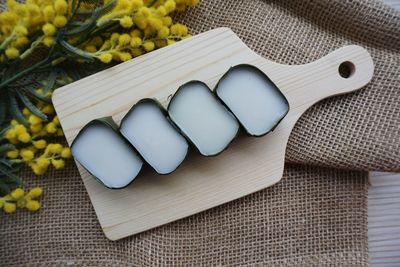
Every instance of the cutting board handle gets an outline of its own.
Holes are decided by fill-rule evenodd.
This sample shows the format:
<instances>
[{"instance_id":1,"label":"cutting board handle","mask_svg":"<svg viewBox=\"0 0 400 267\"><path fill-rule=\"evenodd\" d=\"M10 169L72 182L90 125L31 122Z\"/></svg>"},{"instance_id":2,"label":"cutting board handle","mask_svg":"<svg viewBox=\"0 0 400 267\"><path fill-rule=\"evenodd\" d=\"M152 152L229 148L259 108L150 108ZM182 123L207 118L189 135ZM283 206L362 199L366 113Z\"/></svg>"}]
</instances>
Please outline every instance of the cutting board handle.
<instances>
[{"instance_id":1,"label":"cutting board handle","mask_svg":"<svg viewBox=\"0 0 400 267\"><path fill-rule=\"evenodd\" d=\"M354 91L364 86L372 79L374 68L374 66L372 58L367 50L360 46L354 45L348 45L350 46L345 46L336 50L316 61L305 65L307 67L309 74L315 69L317 77L321 77L326 86L323 91L326 91L329 87L329 95L338 93L341 94Z\"/></svg>"},{"instance_id":2,"label":"cutting board handle","mask_svg":"<svg viewBox=\"0 0 400 267\"><path fill-rule=\"evenodd\" d=\"M296 113L299 114L303 112L312 105L322 99L335 95L342 94L354 91L366 85L372 79L374 68L373 60L367 50L357 45L348 45L340 48L317 60L307 64L293 66L278 64L270 62L261 65L261 69L274 81L288 99L291 106L297 108Z\"/></svg>"}]
</instances>

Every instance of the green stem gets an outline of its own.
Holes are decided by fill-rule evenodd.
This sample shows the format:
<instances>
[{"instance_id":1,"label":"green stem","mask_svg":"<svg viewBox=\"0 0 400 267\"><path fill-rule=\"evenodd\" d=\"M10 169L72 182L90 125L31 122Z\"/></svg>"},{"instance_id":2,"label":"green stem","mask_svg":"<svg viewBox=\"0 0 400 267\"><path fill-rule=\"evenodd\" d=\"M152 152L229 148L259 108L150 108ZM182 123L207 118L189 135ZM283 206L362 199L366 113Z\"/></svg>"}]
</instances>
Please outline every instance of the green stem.
<instances>
[{"instance_id":1,"label":"green stem","mask_svg":"<svg viewBox=\"0 0 400 267\"><path fill-rule=\"evenodd\" d=\"M56 59L51 62L51 65L54 66L66 60L66 58L64 57L60 57Z\"/></svg>"},{"instance_id":2,"label":"green stem","mask_svg":"<svg viewBox=\"0 0 400 267\"><path fill-rule=\"evenodd\" d=\"M0 46L0 51L1 51L5 50L8 45L8 44L14 40L16 35L14 31L11 35L10 33L10 36L7 37Z\"/></svg>"},{"instance_id":3,"label":"green stem","mask_svg":"<svg viewBox=\"0 0 400 267\"><path fill-rule=\"evenodd\" d=\"M39 37L36 41L35 39L34 43L33 41L30 48L28 49L22 54L20 56L21 59L24 59L32 53L38 45L40 45L42 41L44 38L44 36Z\"/></svg>"},{"instance_id":4,"label":"green stem","mask_svg":"<svg viewBox=\"0 0 400 267\"><path fill-rule=\"evenodd\" d=\"M12 82L13 82L18 79L32 71L40 67L49 61L48 60L47 58L43 60L26 69L22 70L12 77L0 83L0 89L4 88L5 87Z\"/></svg>"}]
</instances>

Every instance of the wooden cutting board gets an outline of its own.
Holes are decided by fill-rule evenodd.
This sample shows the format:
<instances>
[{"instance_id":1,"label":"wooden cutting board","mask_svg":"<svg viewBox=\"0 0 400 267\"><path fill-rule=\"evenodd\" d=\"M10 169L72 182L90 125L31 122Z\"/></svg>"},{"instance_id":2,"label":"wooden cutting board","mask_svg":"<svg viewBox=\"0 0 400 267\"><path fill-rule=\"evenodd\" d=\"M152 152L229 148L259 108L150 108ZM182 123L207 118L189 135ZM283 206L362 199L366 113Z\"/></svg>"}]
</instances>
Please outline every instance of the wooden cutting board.
<instances>
[{"instance_id":1,"label":"wooden cutting board","mask_svg":"<svg viewBox=\"0 0 400 267\"><path fill-rule=\"evenodd\" d=\"M248 137L243 135L236 139L226 151L216 157L206 158L192 152L176 172L167 176L159 176L148 170L143 171L134 183L122 190L110 190L100 184L78 164L79 170L105 235L112 240L123 238L194 214L263 189L279 181L282 177L286 145L291 131L301 114L316 102L329 96L346 93L356 90L367 84L372 78L374 66L369 53L361 47L352 45L343 47L312 63L295 66L282 65L269 61L253 52L229 28L218 28L134 59L68 85L54 92L53 102L67 139L70 145L83 125L93 119L111 115L118 123L126 113L138 100L148 97L156 98L165 106L179 86L191 80L201 80L213 88L222 75L232 66L243 63L252 64L263 70L280 89L290 103L290 110L286 117L272 133L260 138ZM339 65L350 72L349 78L343 78L339 73Z\"/></svg>"}]
</instances>

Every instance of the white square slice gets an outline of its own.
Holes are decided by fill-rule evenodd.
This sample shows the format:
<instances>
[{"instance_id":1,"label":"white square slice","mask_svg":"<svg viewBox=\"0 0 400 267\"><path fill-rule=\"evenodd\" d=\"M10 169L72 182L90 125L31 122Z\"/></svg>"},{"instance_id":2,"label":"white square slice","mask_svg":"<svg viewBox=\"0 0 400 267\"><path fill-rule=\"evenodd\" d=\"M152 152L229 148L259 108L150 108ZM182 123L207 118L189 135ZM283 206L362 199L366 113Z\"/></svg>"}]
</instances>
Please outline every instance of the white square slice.
<instances>
[{"instance_id":1,"label":"white square slice","mask_svg":"<svg viewBox=\"0 0 400 267\"><path fill-rule=\"evenodd\" d=\"M212 156L221 152L227 147L237 134L239 128L239 124L233 115L222 105L211 91L206 84L198 81L193 81L181 86L173 97L168 107L168 113L171 119L197 148L202 155L208 156Z\"/></svg>"},{"instance_id":2,"label":"white square slice","mask_svg":"<svg viewBox=\"0 0 400 267\"><path fill-rule=\"evenodd\" d=\"M95 120L88 124L79 134L74 141L71 148L74 158L90 173L108 188L122 188L130 184L136 177L139 173L143 165L143 161L130 144L118 133L110 126L105 123Z\"/></svg>"},{"instance_id":3,"label":"white square slice","mask_svg":"<svg viewBox=\"0 0 400 267\"><path fill-rule=\"evenodd\" d=\"M127 114L122 121L120 129L122 134L136 149L150 166L159 174L167 174L172 172L180 165L187 155L188 149L188 144L186 140L168 120L162 109L157 102L151 99L145 99L138 102Z\"/></svg>"},{"instance_id":4,"label":"white square slice","mask_svg":"<svg viewBox=\"0 0 400 267\"><path fill-rule=\"evenodd\" d=\"M289 109L289 105L287 100L272 81L260 70L255 67L248 65L239 65L230 69L220 80L215 90L217 95L222 101L232 112L236 117L249 135L256 136L261 136L269 132L274 129L287 113Z\"/></svg>"}]
</instances>

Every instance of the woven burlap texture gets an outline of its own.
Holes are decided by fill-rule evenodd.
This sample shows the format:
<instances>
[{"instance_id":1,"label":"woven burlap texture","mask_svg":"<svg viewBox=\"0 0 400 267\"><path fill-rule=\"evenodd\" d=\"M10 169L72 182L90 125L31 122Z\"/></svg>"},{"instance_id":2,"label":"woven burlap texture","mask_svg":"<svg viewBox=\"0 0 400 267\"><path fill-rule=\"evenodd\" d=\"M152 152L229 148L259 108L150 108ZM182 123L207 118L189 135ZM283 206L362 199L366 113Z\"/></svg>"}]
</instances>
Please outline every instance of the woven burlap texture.
<instances>
[{"instance_id":1,"label":"woven burlap texture","mask_svg":"<svg viewBox=\"0 0 400 267\"><path fill-rule=\"evenodd\" d=\"M43 185L46 190L43 200L44 206L40 212L31 214L21 211L11 216L0 215L0 236L1 266L53 265L60 266L172 266L212 266L227 265L234 266L258 264L266 265L341 266L353 266L368 265L367 226L367 173L296 165L288 165L286 169L282 181L270 188L210 210L146 232L135 236L113 242L106 239L101 230L94 212L77 171L68 170L51 173L45 178L32 178L31 183Z\"/></svg>"},{"instance_id":2,"label":"woven burlap texture","mask_svg":"<svg viewBox=\"0 0 400 267\"><path fill-rule=\"evenodd\" d=\"M372 82L362 90L352 94L330 98L315 105L302 116L293 131L288 145L286 160L290 162L345 168L371 170L400 171L400 17L400 13L376 1L333 1L329 0L309 1L243 1L203 0L199 6L181 15L179 19L188 25L190 29L196 33L222 26L230 27L249 47L266 58L283 64L302 64L313 61L344 45L357 44L366 48L373 58L375 65L375 73Z\"/></svg>"}]
</instances>

